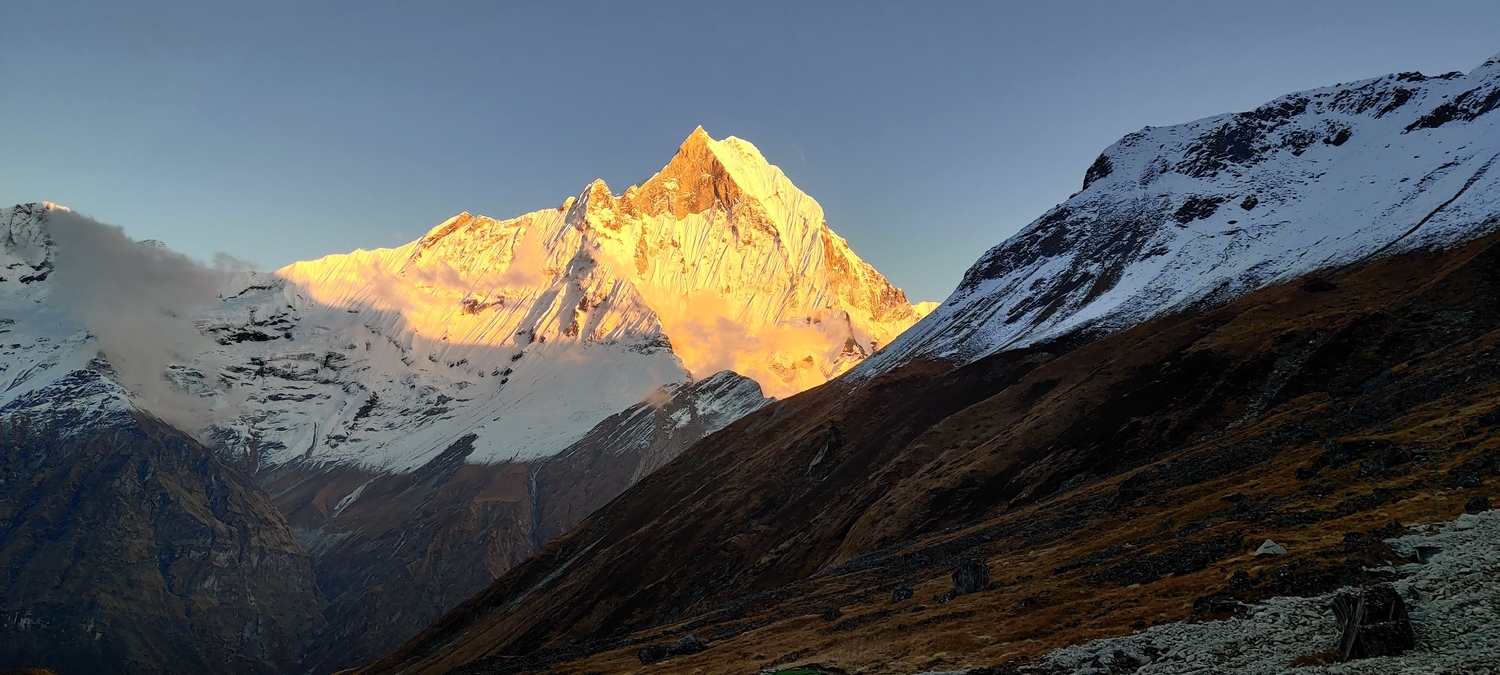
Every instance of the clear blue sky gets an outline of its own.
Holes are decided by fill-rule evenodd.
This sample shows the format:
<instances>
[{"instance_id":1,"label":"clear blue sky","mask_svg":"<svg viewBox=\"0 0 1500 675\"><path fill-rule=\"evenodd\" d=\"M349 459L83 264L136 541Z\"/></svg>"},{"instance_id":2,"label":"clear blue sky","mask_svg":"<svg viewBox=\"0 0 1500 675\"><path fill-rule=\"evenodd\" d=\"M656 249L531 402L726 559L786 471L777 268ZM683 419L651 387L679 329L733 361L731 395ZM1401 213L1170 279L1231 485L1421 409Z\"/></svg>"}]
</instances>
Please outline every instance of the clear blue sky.
<instances>
[{"instance_id":1,"label":"clear blue sky","mask_svg":"<svg viewBox=\"0 0 1500 675\"><path fill-rule=\"evenodd\" d=\"M942 299L973 259L1079 188L1084 170L1101 150L1128 131L1254 107L1283 93L1398 71L1467 71L1500 50L1500 2L789 2L242 2L92 2L5 0L0 12L0 203L53 200L205 260L220 250L269 268L329 253L402 244L460 210L504 218L558 204L600 176L617 192L657 171L694 127L750 140L824 206L830 225L915 299Z\"/></svg>"}]
</instances>

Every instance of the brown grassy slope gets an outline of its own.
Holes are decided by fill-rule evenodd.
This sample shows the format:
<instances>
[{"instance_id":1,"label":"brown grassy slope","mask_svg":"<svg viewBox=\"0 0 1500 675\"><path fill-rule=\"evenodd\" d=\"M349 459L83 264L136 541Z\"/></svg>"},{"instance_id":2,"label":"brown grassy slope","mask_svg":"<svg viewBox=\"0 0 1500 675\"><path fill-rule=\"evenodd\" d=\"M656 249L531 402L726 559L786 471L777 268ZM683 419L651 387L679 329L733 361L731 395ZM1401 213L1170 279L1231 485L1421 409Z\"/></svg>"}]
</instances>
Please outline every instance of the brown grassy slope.
<instances>
[{"instance_id":1,"label":"brown grassy slope","mask_svg":"<svg viewBox=\"0 0 1500 675\"><path fill-rule=\"evenodd\" d=\"M750 672L769 663L815 661L870 673L988 664L1148 623L1185 618L1194 597L1223 589L1230 571L1254 571L1252 596L1313 592L1362 578L1358 568L1383 552L1362 534L1392 521L1449 518L1473 489L1451 489L1462 474L1494 471L1465 464L1493 454L1489 431L1497 401L1500 254L1493 236L1451 251L1391 257L1321 280L1266 289L1214 310L1158 319L1095 342L1003 354L957 370L919 363L852 389L828 385L764 409L704 440L367 672L508 672L544 667L622 672L639 666L632 655L642 642L668 642L691 629L714 645L706 652L649 667L654 672ZM954 562L965 555L986 558L1004 588L935 604ZM1288 542L1293 554L1272 564L1252 561L1247 552L1268 535ZM889 591L902 583L916 584L916 599L892 605ZM829 603L844 613L832 624L815 616Z\"/></svg>"}]
</instances>

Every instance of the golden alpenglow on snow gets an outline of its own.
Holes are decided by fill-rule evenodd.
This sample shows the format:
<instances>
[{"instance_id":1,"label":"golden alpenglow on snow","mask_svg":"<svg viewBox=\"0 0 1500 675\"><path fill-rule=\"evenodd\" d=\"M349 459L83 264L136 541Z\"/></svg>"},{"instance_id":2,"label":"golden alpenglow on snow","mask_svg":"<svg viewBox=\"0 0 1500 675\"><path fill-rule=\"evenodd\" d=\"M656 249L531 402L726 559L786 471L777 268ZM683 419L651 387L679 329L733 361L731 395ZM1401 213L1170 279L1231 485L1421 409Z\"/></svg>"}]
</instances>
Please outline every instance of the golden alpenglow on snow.
<instances>
[{"instance_id":1,"label":"golden alpenglow on snow","mask_svg":"<svg viewBox=\"0 0 1500 675\"><path fill-rule=\"evenodd\" d=\"M664 169L646 182L614 195L601 179L558 207L502 221L463 213L443 223L417 241L395 249L356 252L292 264L277 273L307 293L310 300L336 307L368 307L399 314L402 328L430 341L521 350L536 343L577 351L580 362L592 346L637 342L644 337L663 338L695 380L728 369L757 380L769 396L785 397L825 382L868 357L918 320L933 303L913 307L902 292L858 256L828 227L821 207L764 158L751 143L732 137L717 142L699 127Z\"/></svg>"}]
</instances>

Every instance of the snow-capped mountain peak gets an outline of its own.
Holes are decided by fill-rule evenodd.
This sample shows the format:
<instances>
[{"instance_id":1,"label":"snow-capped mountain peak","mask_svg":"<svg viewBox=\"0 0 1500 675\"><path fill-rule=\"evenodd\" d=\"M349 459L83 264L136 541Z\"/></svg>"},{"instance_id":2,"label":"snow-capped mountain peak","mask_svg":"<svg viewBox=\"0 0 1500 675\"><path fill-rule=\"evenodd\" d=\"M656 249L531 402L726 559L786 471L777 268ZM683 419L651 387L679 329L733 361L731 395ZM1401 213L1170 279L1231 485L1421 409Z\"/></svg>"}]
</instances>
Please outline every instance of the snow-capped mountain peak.
<instances>
[{"instance_id":1,"label":"snow-capped mountain peak","mask_svg":"<svg viewBox=\"0 0 1500 675\"><path fill-rule=\"evenodd\" d=\"M714 141L700 127L684 142L671 162L654 177L617 195L599 179L558 208L503 221L462 213L403 248L334 256L293 265L278 272L319 303L338 306L365 303L400 313L410 329L428 338L492 346L520 344L540 336L563 341L609 341L664 334L689 371L701 376L729 368L758 380L772 394L784 396L828 380L887 343L919 317L904 295L849 249L847 242L829 230L817 202L800 191L750 143L733 138ZM533 314L532 305L546 293L556 296L553 309Z\"/></svg>"},{"instance_id":2,"label":"snow-capped mountain peak","mask_svg":"<svg viewBox=\"0 0 1500 675\"><path fill-rule=\"evenodd\" d=\"M654 391L729 370L754 378L769 395L785 396L823 382L867 358L919 318L918 309L826 226L821 208L747 142L731 138L717 142L699 128L659 174L618 194L597 180L559 206L503 221L462 212L403 247L355 252L292 264L274 273L226 275L220 299L195 317L207 347L175 366L177 385L214 404L207 438L257 467L296 461L349 463L398 470L415 468L470 433L476 436L471 462L524 460L559 453L605 418L648 398ZM11 230L41 222L23 216ZM95 356L79 343L83 363Z\"/></svg>"},{"instance_id":3,"label":"snow-capped mountain peak","mask_svg":"<svg viewBox=\"0 0 1500 675\"><path fill-rule=\"evenodd\" d=\"M982 256L943 305L861 369L877 373L919 356L966 362L1003 349L1035 344L1075 331L1108 332L1192 303L1222 301L1266 285L1371 256L1476 237L1495 228L1500 210L1500 112L1500 59L1497 55L1466 75L1458 72L1433 77L1403 73L1287 95L1248 112L1220 115L1174 126L1145 128L1109 146L1085 172L1082 190Z\"/></svg>"}]
</instances>

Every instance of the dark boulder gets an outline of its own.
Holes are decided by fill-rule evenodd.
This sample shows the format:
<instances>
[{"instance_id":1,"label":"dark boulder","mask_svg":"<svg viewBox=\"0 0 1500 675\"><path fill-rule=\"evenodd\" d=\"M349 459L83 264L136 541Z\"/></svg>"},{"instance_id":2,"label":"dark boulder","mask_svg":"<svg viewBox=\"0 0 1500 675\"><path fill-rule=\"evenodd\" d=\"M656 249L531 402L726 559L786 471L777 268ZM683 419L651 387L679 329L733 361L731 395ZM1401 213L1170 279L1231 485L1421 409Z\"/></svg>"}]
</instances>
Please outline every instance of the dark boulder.
<instances>
[{"instance_id":1,"label":"dark boulder","mask_svg":"<svg viewBox=\"0 0 1500 675\"><path fill-rule=\"evenodd\" d=\"M1468 500L1465 506L1465 513L1470 514L1478 514L1491 509L1490 502L1486 496L1476 496Z\"/></svg>"},{"instance_id":2,"label":"dark boulder","mask_svg":"<svg viewBox=\"0 0 1500 675\"><path fill-rule=\"evenodd\" d=\"M831 622L838 620L842 615L842 613L836 605L829 604L822 610L821 617L824 621Z\"/></svg>"},{"instance_id":3,"label":"dark boulder","mask_svg":"<svg viewBox=\"0 0 1500 675\"><path fill-rule=\"evenodd\" d=\"M986 589L990 580L990 572L984 561L978 559L970 558L960 562L957 568L952 574L953 588L957 595L961 595L978 592Z\"/></svg>"},{"instance_id":4,"label":"dark boulder","mask_svg":"<svg viewBox=\"0 0 1500 675\"><path fill-rule=\"evenodd\" d=\"M1252 589L1252 581L1247 571L1243 570L1237 570L1231 577L1229 584L1229 588L1231 592L1245 592Z\"/></svg>"},{"instance_id":5,"label":"dark boulder","mask_svg":"<svg viewBox=\"0 0 1500 675\"><path fill-rule=\"evenodd\" d=\"M688 634L667 648L668 655L675 656L697 654L707 649L707 645L694 634Z\"/></svg>"},{"instance_id":6,"label":"dark boulder","mask_svg":"<svg viewBox=\"0 0 1500 675\"><path fill-rule=\"evenodd\" d=\"M1356 593L1341 595L1334 600L1332 607L1340 633L1338 649L1345 660L1399 655L1414 646L1414 633L1404 601L1390 584L1368 587Z\"/></svg>"},{"instance_id":7,"label":"dark boulder","mask_svg":"<svg viewBox=\"0 0 1500 675\"><path fill-rule=\"evenodd\" d=\"M647 645L639 650L637 655L639 660L642 665L650 665L665 659L668 655L668 648L661 645Z\"/></svg>"},{"instance_id":8,"label":"dark boulder","mask_svg":"<svg viewBox=\"0 0 1500 675\"><path fill-rule=\"evenodd\" d=\"M1465 488L1479 488L1483 487L1483 481L1476 473L1464 471L1466 472L1459 472L1453 475L1452 484L1454 487Z\"/></svg>"},{"instance_id":9,"label":"dark boulder","mask_svg":"<svg viewBox=\"0 0 1500 675\"><path fill-rule=\"evenodd\" d=\"M910 599L914 596L914 588L908 585L895 587L892 592L891 602L894 604Z\"/></svg>"},{"instance_id":10,"label":"dark boulder","mask_svg":"<svg viewBox=\"0 0 1500 675\"><path fill-rule=\"evenodd\" d=\"M1410 454L1397 446L1390 445L1382 448L1377 455L1361 462L1361 476L1369 477L1379 475L1393 468L1409 462L1411 458Z\"/></svg>"}]
</instances>

